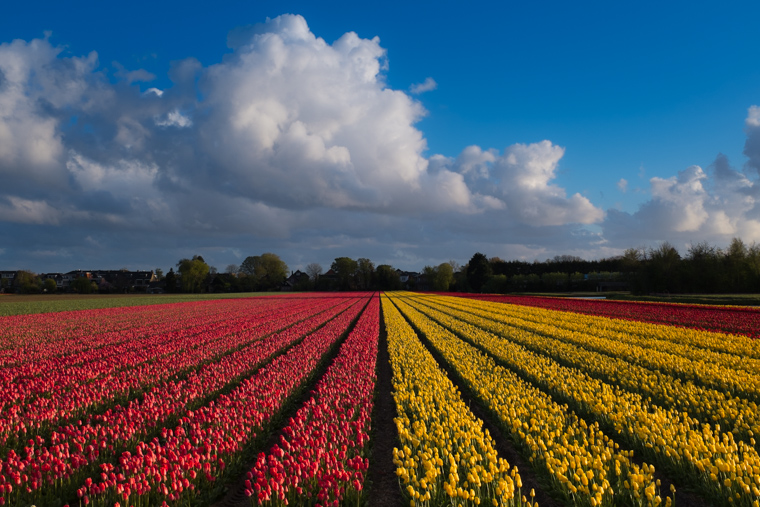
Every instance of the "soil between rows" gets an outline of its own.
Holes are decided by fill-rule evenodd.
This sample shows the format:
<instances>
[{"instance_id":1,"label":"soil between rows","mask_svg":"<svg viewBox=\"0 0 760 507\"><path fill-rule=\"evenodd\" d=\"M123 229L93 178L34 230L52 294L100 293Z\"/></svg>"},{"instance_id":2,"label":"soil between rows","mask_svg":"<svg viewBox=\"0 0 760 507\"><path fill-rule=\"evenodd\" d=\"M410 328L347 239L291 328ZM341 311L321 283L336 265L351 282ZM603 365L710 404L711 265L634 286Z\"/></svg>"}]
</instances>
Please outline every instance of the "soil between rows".
<instances>
[{"instance_id":1,"label":"soil between rows","mask_svg":"<svg viewBox=\"0 0 760 507\"><path fill-rule=\"evenodd\" d=\"M372 424L373 431L371 443L372 451L368 473L368 507L397 507L402 505L403 501L393 461L393 450L398 444L395 424L394 420L397 416L396 406L392 394L392 372L388 350L387 333L381 308L380 321L381 325L380 336L378 345L376 393Z\"/></svg>"}]
</instances>

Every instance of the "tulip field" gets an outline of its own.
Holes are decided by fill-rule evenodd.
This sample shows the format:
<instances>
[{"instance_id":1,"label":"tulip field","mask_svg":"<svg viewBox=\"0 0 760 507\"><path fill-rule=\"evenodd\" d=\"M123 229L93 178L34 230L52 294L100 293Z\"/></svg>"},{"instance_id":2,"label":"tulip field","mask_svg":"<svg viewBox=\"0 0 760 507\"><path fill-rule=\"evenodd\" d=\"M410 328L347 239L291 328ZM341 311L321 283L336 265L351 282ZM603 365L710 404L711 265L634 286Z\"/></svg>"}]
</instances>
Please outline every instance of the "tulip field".
<instances>
[{"instance_id":1,"label":"tulip field","mask_svg":"<svg viewBox=\"0 0 760 507\"><path fill-rule=\"evenodd\" d=\"M716 505L760 506L760 456L755 438L760 431L760 343L751 322L760 322L759 310L627 303L593 306L597 302L393 292L384 294L360 293L294 294L0 317L0 507L265 505L354 506L398 505L441 506L599 506ZM390 446L380 445L377 405L386 398L393 410ZM391 389L378 388L385 374Z\"/></svg>"},{"instance_id":2,"label":"tulip field","mask_svg":"<svg viewBox=\"0 0 760 507\"><path fill-rule=\"evenodd\" d=\"M599 316L689 327L712 331L721 331L737 334L742 334L756 338L760 337L760 311L755 307L719 306L710 306L691 304L663 303L634 303L610 300L594 300L563 297L500 296L497 295L466 295L480 300L545 308L549 309L582 313Z\"/></svg>"}]
</instances>

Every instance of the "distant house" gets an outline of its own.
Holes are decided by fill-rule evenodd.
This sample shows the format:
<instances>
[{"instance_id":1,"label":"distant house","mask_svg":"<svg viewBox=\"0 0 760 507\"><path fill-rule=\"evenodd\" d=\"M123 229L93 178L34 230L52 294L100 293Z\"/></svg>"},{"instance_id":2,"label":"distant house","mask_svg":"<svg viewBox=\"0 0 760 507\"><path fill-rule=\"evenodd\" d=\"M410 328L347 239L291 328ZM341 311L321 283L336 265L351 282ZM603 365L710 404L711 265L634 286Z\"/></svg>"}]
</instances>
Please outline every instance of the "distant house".
<instances>
[{"instance_id":1,"label":"distant house","mask_svg":"<svg viewBox=\"0 0 760 507\"><path fill-rule=\"evenodd\" d=\"M60 290L63 286L63 273L44 273L39 275L40 279L44 281L45 280L50 279L54 280L56 284L56 288Z\"/></svg>"},{"instance_id":2,"label":"distant house","mask_svg":"<svg viewBox=\"0 0 760 507\"><path fill-rule=\"evenodd\" d=\"M117 292L146 291L151 282L155 282L157 279L153 271L105 270L93 270L89 271L79 270L74 270L63 274L52 273L44 276L54 278L59 289L63 290L67 290L72 282L78 278L85 277L91 280L97 285L100 292Z\"/></svg>"},{"instance_id":3,"label":"distant house","mask_svg":"<svg viewBox=\"0 0 760 507\"><path fill-rule=\"evenodd\" d=\"M423 277L419 272L404 271L397 269L396 271L399 276L402 286L406 289L416 289L422 281Z\"/></svg>"},{"instance_id":4,"label":"distant house","mask_svg":"<svg viewBox=\"0 0 760 507\"><path fill-rule=\"evenodd\" d=\"M66 273L62 275L61 280L61 285L57 284L59 289L65 290L69 289L72 282L77 279L82 277L91 278L91 273L87 271L78 270L74 270Z\"/></svg>"},{"instance_id":5,"label":"distant house","mask_svg":"<svg viewBox=\"0 0 760 507\"><path fill-rule=\"evenodd\" d=\"M294 290L299 287L303 287L307 283L309 279L309 275L299 270L291 272L291 274L285 281L282 286L281 291L290 291Z\"/></svg>"},{"instance_id":6,"label":"distant house","mask_svg":"<svg viewBox=\"0 0 760 507\"><path fill-rule=\"evenodd\" d=\"M4 293L6 289L11 287L15 278L17 271L0 271L0 293Z\"/></svg>"}]
</instances>

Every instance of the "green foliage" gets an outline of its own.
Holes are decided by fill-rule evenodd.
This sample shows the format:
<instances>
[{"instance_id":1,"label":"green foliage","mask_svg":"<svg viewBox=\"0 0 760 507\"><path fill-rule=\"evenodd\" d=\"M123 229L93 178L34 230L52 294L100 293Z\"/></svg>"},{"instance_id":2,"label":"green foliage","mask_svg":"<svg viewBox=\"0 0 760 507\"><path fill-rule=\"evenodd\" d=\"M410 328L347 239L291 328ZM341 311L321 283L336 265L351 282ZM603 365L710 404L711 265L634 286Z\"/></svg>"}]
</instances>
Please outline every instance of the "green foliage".
<instances>
[{"instance_id":1,"label":"green foliage","mask_svg":"<svg viewBox=\"0 0 760 507\"><path fill-rule=\"evenodd\" d=\"M18 293L25 294L32 294L39 293L42 287L42 283L39 277L35 274L29 271L21 270L17 272L13 282L13 285Z\"/></svg>"},{"instance_id":2,"label":"green foliage","mask_svg":"<svg viewBox=\"0 0 760 507\"><path fill-rule=\"evenodd\" d=\"M88 277L84 276L77 278L71 282L70 287L71 289L80 294L91 294L97 291L97 285L92 282Z\"/></svg>"},{"instance_id":3,"label":"green foliage","mask_svg":"<svg viewBox=\"0 0 760 507\"><path fill-rule=\"evenodd\" d=\"M165 282L166 292L171 293L175 293L177 290L177 278L175 273L171 267L170 270L167 274L165 278Z\"/></svg>"},{"instance_id":4,"label":"green foliage","mask_svg":"<svg viewBox=\"0 0 760 507\"><path fill-rule=\"evenodd\" d=\"M468 286L475 292L480 292L485 284L492 275L492 268L486 256L481 253L475 253L469 262L466 270Z\"/></svg>"},{"instance_id":5,"label":"green foliage","mask_svg":"<svg viewBox=\"0 0 760 507\"><path fill-rule=\"evenodd\" d=\"M507 292L508 287L508 283L506 275L495 275L490 277L487 282L483 285L482 290L483 293L499 294Z\"/></svg>"},{"instance_id":6,"label":"green foliage","mask_svg":"<svg viewBox=\"0 0 760 507\"><path fill-rule=\"evenodd\" d=\"M360 258L357 260L356 277L356 284L358 289L365 290L369 290L372 286L375 273L375 267L371 260L366 258Z\"/></svg>"},{"instance_id":7,"label":"green foliage","mask_svg":"<svg viewBox=\"0 0 760 507\"><path fill-rule=\"evenodd\" d=\"M202 291L204 282L209 273L209 265L205 262L201 256L196 255L191 259L182 259L177 264L180 275L180 281L183 292L197 293Z\"/></svg>"},{"instance_id":8,"label":"green foliage","mask_svg":"<svg viewBox=\"0 0 760 507\"><path fill-rule=\"evenodd\" d=\"M425 266L423 270L423 274L427 283L431 290L444 292L449 290L450 286L454 279L454 271L451 263L443 263L435 267Z\"/></svg>"},{"instance_id":9,"label":"green foliage","mask_svg":"<svg viewBox=\"0 0 760 507\"><path fill-rule=\"evenodd\" d=\"M548 273L544 273L541 277L541 280L545 290L567 290L569 282L569 276L567 273L557 272L552 272Z\"/></svg>"},{"instance_id":10,"label":"green foliage","mask_svg":"<svg viewBox=\"0 0 760 507\"><path fill-rule=\"evenodd\" d=\"M401 282L398 273L391 265L384 264L377 266L375 274L376 280L376 285L379 290L386 290L388 291L401 289Z\"/></svg>"},{"instance_id":11,"label":"green foliage","mask_svg":"<svg viewBox=\"0 0 760 507\"><path fill-rule=\"evenodd\" d=\"M433 290L440 291L448 291L453 280L454 276L454 269L451 263L446 262L439 265L436 269L436 274L433 285Z\"/></svg>"},{"instance_id":12,"label":"green foliage","mask_svg":"<svg viewBox=\"0 0 760 507\"><path fill-rule=\"evenodd\" d=\"M250 256L246 258L240 266L240 272L250 278L247 283L253 286L254 290L268 290L279 289L287 277L288 267L286 263L281 260L279 256L273 253L265 253L260 256Z\"/></svg>"},{"instance_id":13,"label":"green foliage","mask_svg":"<svg viewBox=\"0 0 760 507\"><path fill-rule=\"evenodd\" d=\"M336 274L338 282L338 288L341 290L353 290L356 288L355 281L355 277L359 266L357 261L347 257L340 257L335 259L331 266L331 268Z\"/></svg>"}]
</instances>

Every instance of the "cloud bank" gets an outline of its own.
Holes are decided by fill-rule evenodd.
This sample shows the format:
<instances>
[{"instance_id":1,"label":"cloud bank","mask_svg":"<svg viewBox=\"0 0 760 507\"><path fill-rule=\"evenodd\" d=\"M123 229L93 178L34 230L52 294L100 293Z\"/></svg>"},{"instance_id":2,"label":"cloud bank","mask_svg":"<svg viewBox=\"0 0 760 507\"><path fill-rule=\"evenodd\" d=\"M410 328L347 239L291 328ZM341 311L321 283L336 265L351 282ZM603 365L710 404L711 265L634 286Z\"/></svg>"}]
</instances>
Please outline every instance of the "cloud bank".
<instances>
[{"instance_id":1,"label":"cloud bank","mask_svg":"<svg viewBox=\"0 0 760 507\"><path fill-rule=\"evenodd\" d=\"M748 162L740 173L719 157L707 173L695 165L670 178L651 179L651 199L633 214L598 208L585 196L569 193L554 182L565 149L547 140L497 149L468 146L458 156L428 155L424 134L414 126L427 112L414 95L437 88L433 77L410 87L409 93L386 86L387 56L378 38L364 39L351 31L330 44L312 33L302 16L286 15L230 31L227 42L232 51L219 63L205 68L193 58L173 63L169 73L173 85L162 90L148 84L156 77L142 69L116 68L114 84L99 66L97 54L68 58L46 38L0 44L0 223L11 238L0 258L2 264L66 255L109 266L145 256L166 263L201 250L220 266L238 257L278 249L292 265L328 260L340 255L366 256L407 268L454 257L465 260L478 248L492 255L533 257L557 252L602 256L630 245L630 241L698 237L706 240L734 235L760 241L757 176L760 168L760 112L753 106L746 119Z\"/></svg>"},{"instance_id":2,"label":"cloud bank","mask_svg":"<svg viewBox=\"0 0 760 507\"><path fill-rule=\"evenodd\" d=\"M604 237L616 245L628 244L632 246L668 240L677 245L693 244L705 240L715 244L727 244L732 237L739 237L750 242L760 242L760 126L760 107L751 106L745 121L746 140L744 152L748 159L742 170L735 169L721 153L706 170L696 165L687 168L668 178L653 177L649 181L651 198L642 204L635 213L627 213L610 209L602 225Z\"/></svg>"}]
</instances>

